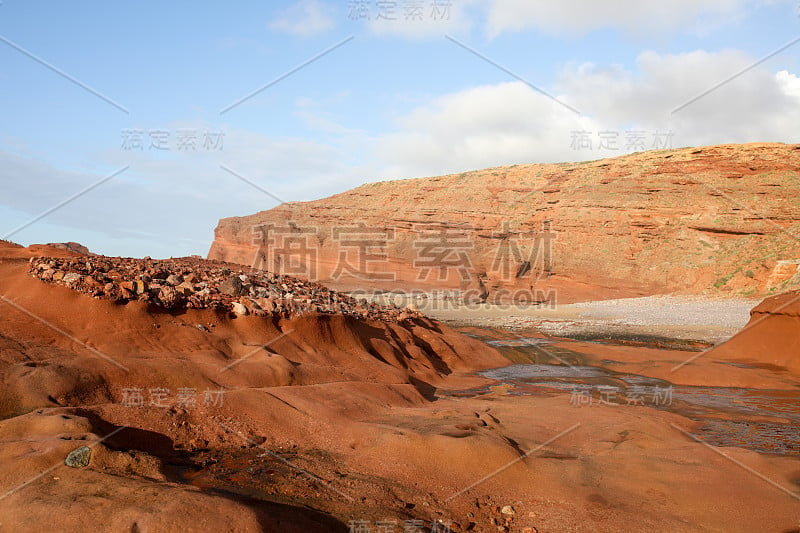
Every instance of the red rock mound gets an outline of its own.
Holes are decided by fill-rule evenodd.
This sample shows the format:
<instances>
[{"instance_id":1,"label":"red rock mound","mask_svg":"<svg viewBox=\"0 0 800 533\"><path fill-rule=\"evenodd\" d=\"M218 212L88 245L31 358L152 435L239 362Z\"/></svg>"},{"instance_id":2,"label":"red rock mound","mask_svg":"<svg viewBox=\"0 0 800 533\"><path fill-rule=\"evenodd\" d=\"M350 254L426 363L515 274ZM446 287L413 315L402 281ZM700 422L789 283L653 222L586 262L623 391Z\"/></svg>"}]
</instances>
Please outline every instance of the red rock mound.
<instances>
[{"instance_id":1,"label":"red rock mound","mask_svg":"<svg viewBox=\"0 0 800 533\"><path fill-rule=\"evenodd\" d=\"M800 291L794 291L768 298L751 310L751 319L742 331L725 343L708 352L708 355L724 360L732 360L755 366L765 366L777 369L784 369L794 373L800 373Z\"/></svg>"},{"instance_id":2,"label":"red rock mound","mask_svg":"<svg viewBox=\"0 0 800 533\"><path fill-rule=\"evenodd\" d=\"M44 283L26 274L26 262L0 264L0 281L4 322L0 328L4 347L3 386L0 395L0 416L48 405L72 405L120 400L125 383L151 383L156 375L159 383L198 389L306 385L338 380L390 383L414 383L423 391L449 373L504 365L506 360L490 348L420 315L400 321L380 320L381 316L357 318L347 313L326 314L314 312L289 316L278 314L260 317L235 317L225 308L167 310L146 301L124 301L94 298L67 287Z\"/></svg>"},{"instance_id":3,"label":"red rock mound","mask_svg":"<svg viewBox=\"0 0 800 533\"><path fill-rule=\"evenodd\" d=\"M236 316L226 308L165 308L148 301L94 297L63 284L42 282L29 274L29 249L3 244L0 273L0 460L6 465L0 473L0 522L15 530L50 529L79 530L89 523L105 530L148 531L348 531L343 522L317 509L347 506L355 519L363 503L332 503L324 482L307 476L291 460L333 479L343 467L324 455L345 453L377 439L376 430L359 422L397 407L420 408L449 374L505 365L508 361L491 348L422 316L393 321L351 314L310 312L299 315ZM274 501L252 500L247 493L231 493L225 488L251 478L266 482L260 494L275 494ZM63 466L68 453L90 447L87 466ZM227 457L212 490L192 472L202 471L217 475L213 465ZM365 490L385 501L385 491L367 478ZM490 442L498 454L507 453L508 446L499 436ZM85 265L86 259L67 259L54 265Z\"/></svg>"}]
</instances>

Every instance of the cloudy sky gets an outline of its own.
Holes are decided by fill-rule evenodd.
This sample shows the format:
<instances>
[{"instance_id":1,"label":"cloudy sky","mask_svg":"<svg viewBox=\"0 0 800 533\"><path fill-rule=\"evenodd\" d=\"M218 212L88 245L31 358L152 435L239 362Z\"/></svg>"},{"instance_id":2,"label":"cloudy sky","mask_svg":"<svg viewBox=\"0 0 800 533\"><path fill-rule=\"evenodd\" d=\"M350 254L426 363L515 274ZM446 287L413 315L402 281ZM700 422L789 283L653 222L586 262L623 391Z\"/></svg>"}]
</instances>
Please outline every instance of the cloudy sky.
<instances>
[{"instance_id":1,"label":"cloudy sky","mask_svg":"<svg viewBox=\"0 0 800 533\"><path fill-rule=\"evenodd\" d=\"M22 243L80 241L101 254L164 257L207 253L217 219L270 209L283 201L303 201L324 197L370 181L426 176L515 163L591 160L644 149L758 141L800 142L800 0L605 0L399 0L206 3L1 0L0 17L0 237Z\"/></svg>"}]
</instances>

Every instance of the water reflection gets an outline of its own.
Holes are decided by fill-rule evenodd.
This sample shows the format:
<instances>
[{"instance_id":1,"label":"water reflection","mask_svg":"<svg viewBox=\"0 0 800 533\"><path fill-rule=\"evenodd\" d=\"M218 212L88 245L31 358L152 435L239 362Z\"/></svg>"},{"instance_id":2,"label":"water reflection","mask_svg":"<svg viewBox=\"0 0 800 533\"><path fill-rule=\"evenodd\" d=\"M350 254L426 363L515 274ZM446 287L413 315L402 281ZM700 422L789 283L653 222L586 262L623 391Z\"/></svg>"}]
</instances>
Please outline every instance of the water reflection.
<instances>
[{"instance_id":1,"label":"water reflection","mask_svg":"<svg viewBox=\"0 0 800 533\"><path fill-rule=\"evenodd\" d=\"M485 371L480 374L509 386L509 394L542 395L569 392L571 404L576 407L596 405L645 406L676 413L703 423L696 431L696 436L709 444L721 446L737 446L764 453L800 455L800 392L793 391L674 385L667 381L640 375L617 372L599 367L540 364L518 364ZM487 393L488 389L472 391L472 395Z\"/></svg>"}]
</instances>

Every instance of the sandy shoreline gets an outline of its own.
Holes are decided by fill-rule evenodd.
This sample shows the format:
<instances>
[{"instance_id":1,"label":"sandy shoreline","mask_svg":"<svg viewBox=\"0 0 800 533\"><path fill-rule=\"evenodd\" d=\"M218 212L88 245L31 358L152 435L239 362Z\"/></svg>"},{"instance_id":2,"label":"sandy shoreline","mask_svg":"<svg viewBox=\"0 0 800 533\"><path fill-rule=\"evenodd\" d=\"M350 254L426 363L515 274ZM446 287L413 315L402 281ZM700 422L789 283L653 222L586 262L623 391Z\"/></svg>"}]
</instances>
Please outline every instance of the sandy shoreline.
<instances>
[{"instance_id":1,"label":"sandy shoreline","mask_svg":"<svg viewBox=\"0 0 800 533\"><path fill-rule=\"evenodd\" d=\"M758 300L746 299L723 299L698 296L679 296L665 295L589 302L553 306L520 306L485 304L459 305L453 302L429 301L422 300L418 306L421 311L431 317L454 325L499 328L515 330L537 330L549 335L574 338L650 336L708 342L714 344L727 340L748 322L750 310L758 304Z\"/></svg>"}]
</instances>

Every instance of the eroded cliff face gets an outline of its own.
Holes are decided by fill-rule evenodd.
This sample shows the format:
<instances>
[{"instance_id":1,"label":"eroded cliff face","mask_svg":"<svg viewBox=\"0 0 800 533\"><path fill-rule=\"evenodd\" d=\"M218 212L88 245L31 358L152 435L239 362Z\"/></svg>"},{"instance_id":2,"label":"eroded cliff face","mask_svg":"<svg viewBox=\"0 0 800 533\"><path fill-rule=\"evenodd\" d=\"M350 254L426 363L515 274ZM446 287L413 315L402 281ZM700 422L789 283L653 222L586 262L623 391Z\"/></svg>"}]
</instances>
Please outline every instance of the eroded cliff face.
<instances>
[{"instance_id":1,"label":"eroded cliff face","mask_svg":"<svg viewBox=\"0 0 800 533\"><path fill-rule=\"evenodd\" d=\"M794 287L800 279L797 267L800 249L800 145L758 143L655 151L584 163L514 165L438 177L373 183L318 201L285 204L253 215L220 220L208 257L321 281L339 287L378 287L388 289L470 289L475 297L539 300L557 297L559 302L669 292L699 293L762 294Z\"/></svg>"}]
</instances>

